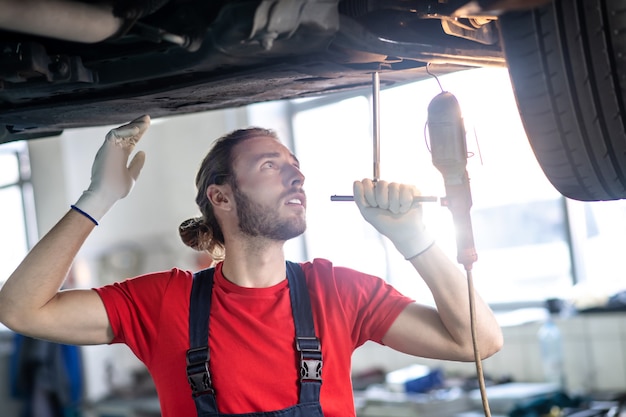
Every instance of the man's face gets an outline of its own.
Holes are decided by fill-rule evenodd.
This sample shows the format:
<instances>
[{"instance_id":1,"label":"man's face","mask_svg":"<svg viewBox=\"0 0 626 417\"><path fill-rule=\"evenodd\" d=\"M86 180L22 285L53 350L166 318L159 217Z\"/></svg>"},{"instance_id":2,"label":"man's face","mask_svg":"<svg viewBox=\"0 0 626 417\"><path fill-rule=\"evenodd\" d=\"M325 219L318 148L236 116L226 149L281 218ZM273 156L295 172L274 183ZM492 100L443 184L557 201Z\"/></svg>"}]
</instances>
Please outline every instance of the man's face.
<instances>
[{"instance_id":1,"label":"man's face","mask_svg":"<svg viewBox=\"0 0 626 417\"><path fill-rule=\"evenodd\" d=\"M303 233L306 228L305 213L306 199L302 186L305 178L300 171L298 161L284 145L270 137L259 137L245 140L235 148L234 168L236 180L234 194L240 230L249 236L264 237L279 241L285 241Z\"/></svg>"}]
</instances>

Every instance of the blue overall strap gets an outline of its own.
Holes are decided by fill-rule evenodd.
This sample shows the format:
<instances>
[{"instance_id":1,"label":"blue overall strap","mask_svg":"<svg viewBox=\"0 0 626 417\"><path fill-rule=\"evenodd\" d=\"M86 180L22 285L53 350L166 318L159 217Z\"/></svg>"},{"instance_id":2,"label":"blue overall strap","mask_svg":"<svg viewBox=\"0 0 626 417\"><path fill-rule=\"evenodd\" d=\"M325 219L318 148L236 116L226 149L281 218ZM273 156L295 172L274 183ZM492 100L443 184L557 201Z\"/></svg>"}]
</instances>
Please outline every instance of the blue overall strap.
<instances>
[{"instance_id":1,"label":"blue overall strap","mask_svg":"<svg viewBox=\"0 0 626 417\"><path fill-rule=\"evenodd\" d=\"M208 337L210 306L213 281L214 267L194 273L190 299L189 318L189 328L190 348L187 352L187 375L198 414L209 412L217 412L216 402L209 369L209 356Z\"/></svg>"},{"instance_id":2,"label":"blue overall strap","mask_svg":"<svg viewBox=\"0 0 626 417\"><path fill-rule=\"evenodd\" d=\"M321 376L322 368L322 356L320 340L316 337L310 298L303 270L299 264L287 260L287 277L289 285L290 297L296 333L296 348L300 353L300 404L319 402L319 397L322 380Z\"/></svg>"},{"instance_id":3,"label":"blue overall strap","mask_svg":"<svg viewBox=\"0 0 626 417\"><path fill-rule=\"evenodd\" d=\"M189 326L190 348L187 352L187 374L198 415L202 416L218 412L209 369L209 359L210 355L208 346L209 330L210 306L214 269L210 268L194 273L190 299ZM320 340L316 337L309 295L303 271L298 263L287 262L287 276L289 287L290 298L296 334L296 347L300 354L300 387L299 404L319 404L322 364L321 347Z\"/></svg>"}]
</instances>

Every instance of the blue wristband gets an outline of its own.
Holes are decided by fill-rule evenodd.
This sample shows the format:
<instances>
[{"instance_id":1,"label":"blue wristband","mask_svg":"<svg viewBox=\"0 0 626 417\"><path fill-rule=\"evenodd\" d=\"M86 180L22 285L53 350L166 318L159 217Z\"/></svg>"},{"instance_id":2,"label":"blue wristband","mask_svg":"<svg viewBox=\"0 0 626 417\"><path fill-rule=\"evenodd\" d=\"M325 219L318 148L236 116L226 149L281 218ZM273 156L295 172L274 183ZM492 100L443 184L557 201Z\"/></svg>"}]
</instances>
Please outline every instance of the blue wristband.
<instances>
[{"instance_id":1,"label":"blue wristband","mask_svg":"<svg viewBox=\"0 0 626 417\"><path fill-rule=\"evenodd\" d=\"M97 226L99 225L98 221L97 221L90 215L84 211L74 205L69 206L74 210L78 212L89 219Z\"/></svg>"}]
</instances>

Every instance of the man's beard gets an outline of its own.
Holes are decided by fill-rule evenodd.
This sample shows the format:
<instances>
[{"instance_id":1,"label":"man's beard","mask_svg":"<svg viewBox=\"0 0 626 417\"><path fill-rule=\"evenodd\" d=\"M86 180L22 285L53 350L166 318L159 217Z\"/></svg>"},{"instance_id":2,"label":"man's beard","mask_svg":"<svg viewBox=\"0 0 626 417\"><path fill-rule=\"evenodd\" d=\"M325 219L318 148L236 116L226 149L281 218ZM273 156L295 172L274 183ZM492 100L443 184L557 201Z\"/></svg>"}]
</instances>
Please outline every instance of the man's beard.
<instances>
[{"instance_id":1,"label":"man's beard","mask_svg":"<svg viewBox=\"0 0 626 417\"><path fill-rule=\"evenodd\" d=\"M301 218L288 220L279 218L278 212L274 209L252 201L246 194L240 191L238 187L234 187L234 196L236 204L240 230L247 235L257 237L263 237L279 241L285 241L298 236L305 232L306 226L305 220Z\"/></svg>"}]
</instances>

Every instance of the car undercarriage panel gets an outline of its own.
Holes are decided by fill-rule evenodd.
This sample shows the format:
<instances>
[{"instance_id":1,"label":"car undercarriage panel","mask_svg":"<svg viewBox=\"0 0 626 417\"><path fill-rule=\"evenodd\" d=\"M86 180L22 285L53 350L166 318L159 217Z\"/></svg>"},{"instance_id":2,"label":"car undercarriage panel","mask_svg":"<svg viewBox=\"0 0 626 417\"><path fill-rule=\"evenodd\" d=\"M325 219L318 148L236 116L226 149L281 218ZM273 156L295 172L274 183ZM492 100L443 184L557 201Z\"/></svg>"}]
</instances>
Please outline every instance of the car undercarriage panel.
<instances>
[{"instance_id":1,"label":"car undercarriage panel","mask_svg":"<svg viewBox=\"0 0 626 417\"><path fill-rule=\"evenodd\" d=\"M142 114L149 114L154 118L244 106L249 104L288 98L310 97L345 91L371 88L371 76L373 69L354 70L348 71L337 64L319 61L298 65L292 64L286 65L276 64L267 66L263 70L241 71L219 77L212 76L206 79L197 74L186 81L178 80L176 89L164 83L160 88L154 87L147 92L129 94L129 90L107 91L103 94L79 97L71 100L44 100L38 104L30 103L22 108L5 109L0 112L0 124L5 124L7 133L3 139L0 134L0 141L16 140L34 135L46 136L51 132L69 128L114 124ZM416 68L392 71L379 71L382 88L429 77L423 65ZM430 70L439 75L467 68L453 65L437 65Z\"/></svg>"},{"instance_id":2,"label":"car undercarriage panel","mask_svg":"<svg viewBox=\"0 0 626 417\"><path fill-rule=\"evenodd\" d=\"M20 12L23 3L16 0L1 0L7 7L0 14L0 65L0 142L47 135L66 128L122 123L132 114L148 114L159 117L240 106L266 101L314 96L369 87L372 72L379 71L382 88L427 77L426 63L437 64L438 75L474 66L506 65L491 21L480 24L480 41L444 33L440 20L428 18L419 8L429 9L431 1L403 2L400 8L393 2L379 2L383 9L371 11L367 2L330 0L272 1L231 1L213 2L187 1L133 2L113 4L116 15L105 7L112 7L101 1L81 2L58 0L51 11L67 19L76 15L75 4L91 7L89 16L101 24L84 42L64 39L78 34L51 27L57 38L46 37L39 33L21 33L7 29L12 23L7 11ZM22 11L30 31L36 31L41 16ZM103 30L119 24L121 33L101 41L95 41ZM60 4L69 9L59 13ZM41 8L53 3L41 2Z\"/></svg>"}]
</instances>

